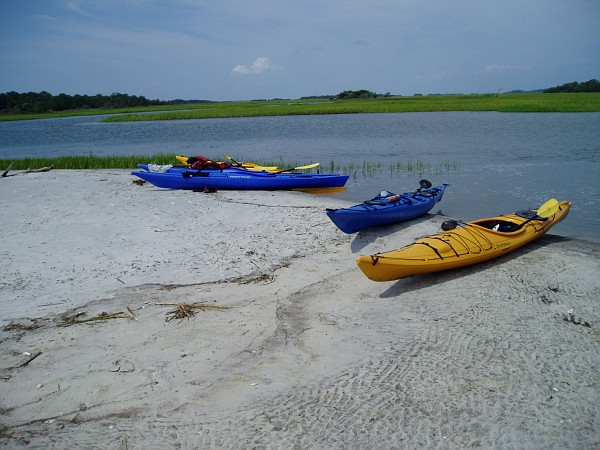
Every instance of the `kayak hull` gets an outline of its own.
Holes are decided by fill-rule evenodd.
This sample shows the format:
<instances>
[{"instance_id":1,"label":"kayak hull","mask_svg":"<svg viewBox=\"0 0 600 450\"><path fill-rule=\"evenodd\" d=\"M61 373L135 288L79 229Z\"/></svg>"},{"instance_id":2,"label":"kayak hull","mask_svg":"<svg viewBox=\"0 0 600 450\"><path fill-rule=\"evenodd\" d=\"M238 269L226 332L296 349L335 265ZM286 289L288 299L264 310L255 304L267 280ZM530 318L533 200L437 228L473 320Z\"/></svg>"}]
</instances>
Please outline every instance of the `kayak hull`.
<instances>
[{"instance_id":1,"label":"kayak hull","mask_svg":"<svg viewBox=\"0 0 600 450\"><path fill-rule=\"evenodd\" d=\"M333 174L314 174L258 172L248 171L244 169L230 168L222 170L179 170L172 172L161 173L144 171L134 171L130 173L160 188L196 190L210 189L225 190L283 190L309 188L320 188L343 187L349 178L347 175Z\"/></svg>"},{"instance_id":2,"label":"kayak hull","mask_svg":"<svg viewBox=\"0 0 600 450\"><path fill-rule=\"evenodd\" d=\"M549 217L532 219L522 212L494 217L461 224L457 228L435 234L418 240L414 243L393 251L358 257L357 264L363 273L372 281L391 281L410 276L447 270L468 266L492 259L515 250L540 237L567 216L570 210L571 202L561 201L556 213ZM491 228L499 224L515 231L497 231Z\"/></svg>"},{"instance_id":3,"label":"kayak hull","mask_svg":"<svg viewBox=\"0 0 600 450\"><path fill-rule=\"evenodd\" d=\"M383 196L379 195L371 200L347 208L326 210L327 215L334 224L344 233L351 234L373 227L377 227L409 220L420 217L428 213L442 198L448 184L444 184L439 186L413 193L407 193L400 195Z\"/></svg>"}]
</instances>

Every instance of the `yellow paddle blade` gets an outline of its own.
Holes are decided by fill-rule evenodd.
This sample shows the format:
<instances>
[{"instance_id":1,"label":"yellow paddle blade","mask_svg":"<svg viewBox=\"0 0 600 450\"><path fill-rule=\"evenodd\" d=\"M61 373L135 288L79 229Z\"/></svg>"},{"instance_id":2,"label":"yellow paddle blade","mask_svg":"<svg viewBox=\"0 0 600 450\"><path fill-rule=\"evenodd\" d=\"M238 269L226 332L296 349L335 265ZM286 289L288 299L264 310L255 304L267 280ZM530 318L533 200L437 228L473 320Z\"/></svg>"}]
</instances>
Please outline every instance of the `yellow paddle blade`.
<instances>
[{"instance_id":1,"label":"yellow paddle blade","mask_svg":"<svg viewBox=\"0 0 600 450\"><path fill-rule=\"evenodd\" d=\"M559 202L555 199L551 199L545 203L541 206L540 206L536 212L538 217L546 218L551 216L555 214L559 209Z\"/></svg>"},{"instance_id":2,"label":"yellow paddle blade","mask_svg":"<svg viewBox=\"0 0 600 450\"><path fill-rule=\"evenodd\" d=\"M300 166L288 169L285 169L277 171L277 173L282 173L289 172L294 170L298 170L309 169L316 167L320 165L320 163L315 163L307 165L304 166Z\"/></svg>"},{"instance_id":3,"label":"yellow paddle blade","mask_svg":"<svg viewBox=\"0 0 600 450\"><path fill-rule=\"evenodd\" d=\"M182 162L182 163L187 164L188 158L189 157L180 156L176 156L176 160L177 159Z\"/></svg>"},{"instance_id":4,"label":"yellow paddle blade","mask_svg":"<svg viewBox=\"0 0 600 450\"><path fill-rule=\"evenodd\" d=\"M320 163L313 163L308 165L297 167L297 169L308 169L316 167L320 165Z\"/></svg>"},{"instance_id":5,"label":"yellow paddle blade","mask_svg":"<svg viewBox=\"0 0 600 450\"><path fill-rule=\"evenodd\" d=\"M295 167L293 170L299 170L308 169L316 167L320 165L320 163L313 163L308 165Z\"/></svg>"}]
</instances>

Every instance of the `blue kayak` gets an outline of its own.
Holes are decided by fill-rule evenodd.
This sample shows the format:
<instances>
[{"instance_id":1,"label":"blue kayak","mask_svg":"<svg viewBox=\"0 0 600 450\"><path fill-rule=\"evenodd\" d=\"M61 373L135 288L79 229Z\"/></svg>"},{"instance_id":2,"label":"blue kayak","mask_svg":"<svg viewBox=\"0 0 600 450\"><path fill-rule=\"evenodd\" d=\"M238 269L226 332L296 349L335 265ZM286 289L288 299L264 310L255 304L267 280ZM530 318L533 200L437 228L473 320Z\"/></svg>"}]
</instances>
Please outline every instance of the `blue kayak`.
<instances>
[{"instance_id":1,"label":"blue kayak","mask_svg":"<svg viewBox=\"0 0 600 450\"><path fill-rule=\"evenodd\" d=\"M142 170L130 173L160 188L198 190L211 189L224 190L280 190L314 188L320 188L343 187L350 176L337 174L272 173L263 171L259 172L238 168L229 168L221 170L199 170L183 168L170 168L165 173Z\"/></svg>"},{"instance_id":2,"label":"blue kayak","mask_svg":"<svg viewBox=\"0 0 600 450\"><path fill-rule=\"evenodd\" d=\"M441 200L447 184L434 187L426 180L421 180L421 188L414 192L397 195L384 190L372 199L348 208L336 209L327 209L326 213L331 220L341 231L350 234L369 228L413 219L424 215L430 211L436 203Z\"/></svg>"}]
</instances>

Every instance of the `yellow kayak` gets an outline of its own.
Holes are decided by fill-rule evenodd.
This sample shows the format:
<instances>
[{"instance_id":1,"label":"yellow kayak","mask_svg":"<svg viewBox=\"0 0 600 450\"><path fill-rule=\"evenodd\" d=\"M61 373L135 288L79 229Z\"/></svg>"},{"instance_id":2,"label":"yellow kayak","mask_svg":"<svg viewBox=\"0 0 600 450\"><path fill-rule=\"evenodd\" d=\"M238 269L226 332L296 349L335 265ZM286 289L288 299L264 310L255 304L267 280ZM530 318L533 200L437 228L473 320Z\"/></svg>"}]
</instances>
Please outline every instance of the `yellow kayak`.
<instances>
[{"instance_id":1,"label":"yellow kayak","mask_svg":"<svg viewBox=\"0 0 600 450\"><path fill-rule=\"evenodd\" d=\"M414 275L453 269L478 263L492 259L519 248L541 236L568 215L571 203L567 201L559 202L553 198L536 210L530 210L462 223L455 221L447 221L442 224L442 231L401 248L392 251L357 257L358 266L368 278L374 281L390 281Z\"/></svg>"},{"instance_id":2,"label":"yellow kayak","mask_svg":"<svg viewBox=\"0 0 600 450\"><path fill-rule=\"evenodd\" d=\"M236 167L244 168L248 170L257 171L278 172L280 169L276 166L263 166L253 163L249 162L239 163L235 162L233 163L216 162L216 164L230 164ZM197 159L197 157L189 157L181 156L177 155L176 158L183 163L191 167L191 166Z\"/></svg>"}]
</instances>

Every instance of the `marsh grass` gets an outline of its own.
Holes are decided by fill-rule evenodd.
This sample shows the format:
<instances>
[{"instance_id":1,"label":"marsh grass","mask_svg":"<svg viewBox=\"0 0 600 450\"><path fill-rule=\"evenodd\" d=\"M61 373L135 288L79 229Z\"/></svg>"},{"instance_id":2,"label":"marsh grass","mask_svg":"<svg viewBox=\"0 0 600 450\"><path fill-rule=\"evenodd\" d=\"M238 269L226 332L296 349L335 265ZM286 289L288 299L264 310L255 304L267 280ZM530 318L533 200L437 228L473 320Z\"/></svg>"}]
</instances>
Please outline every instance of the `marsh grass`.
<instances>
[{"instance_id":1,"label":"marsh grass","mask_svg":"<svg viewBox=\"0 0 600 450\"><path fill-rule=\"evenodd\" d=\"M509 113L513 112L600 112L600 93L543 93L491 94L424 95L381 97L382 98L337 100L331 99L311 99L291 100L287 99L169 105L116 109L101 109L75 110L37 114L0 115L0 121L42 119L76 116L109 115L102 122L199 119L294 115L423 112L450 111L492 111Z\"/></svg>"},{"instance_id":2,"label":"marsh grass","mask_svg":"<svg viewBox=\"0 0 600 450\"><path fill-rule=\"evenodd\" d=\"M181 164L173 154L160 153L147 157L137 155L121 156L109 156L103 157L91 155L77 155L46 158L0 159L0 171L6 170L12 162L11 172L16 171L33 170L48 167L56 169L78 170L103 169L136 169L139 162L163 165L170 164L176 166ZM460 170L457 163L448 161L437 165L421 160L411 160L388 163L366 160L359 164L353 162L341 163L332 160L313 169L301 171L305 173L339 173L349 175L354 178L372 178L387 172L392 176L402 173L413 173L421 175L425 173L438 174ZM257 164L267 166L277 166L283 169L290 169L308 164L305 162L290 162L280 159L276 160L252 160ZM218 156L207 156L218 161Z\"/></svg>"},{"instance_id":3,"label":"marsh grass","mask_svg":"<svg viewBox=\"0 0 600 450\"><path fill-rule=\"evenodd\" d=\"M534 93L536 94L442 95L414 96L410 97L388 97L384 98L317 101L300 101L278 100L247 102L231 102L197 105L190 105L186 111L161 112L144 114L126 114L108 117L102 120L108 122L226 118L268 116L336 114L382 113L467 111L528 112L600 112L600 93L580 93L550 94Z\"/></svg>"},{"instance_id":4,"label":"marsh grass","mask_svg":"<svg viewBox=\"0 0 600 450\"><path fill-rule=\"evenodd\" d=\"M138 155L122 156L111 156L77 155L63 156L51 158L31 158L29 157L21 159L0 159L0 170L4 170L12 163L11 171L19 170L36 169L52 166L55 169L69 169L76 170L99 169L132 169L136 168L138 163L149 161L156 164L167 164L178 165L181 163L171 154L164 154L160 153L147 157L143 157Z\"/></svg>"},{"instance_id":5,"label":"marsh grass","mask_svg":"<svg viewBox=\"0 0 600 450\"><path fill-rule=\"evenodd\" d=\"M113 109L80 109L42 113L24 114L0 114L0 121L16 121L21 120L44 119L84 116L112 115L170 111L178 111L186 109L201 107L201 104L190 105L186 104L182 105L166 105L142 107L117 108Z\"/></svg>"}]
</instances>

